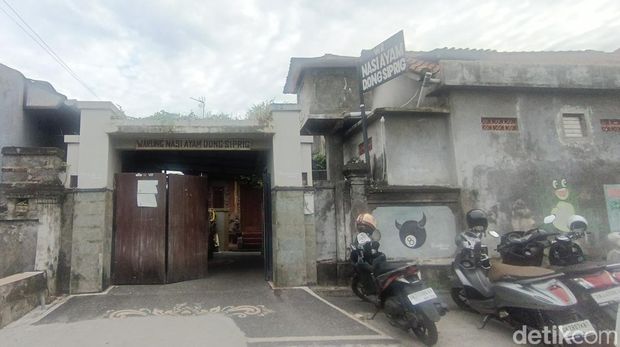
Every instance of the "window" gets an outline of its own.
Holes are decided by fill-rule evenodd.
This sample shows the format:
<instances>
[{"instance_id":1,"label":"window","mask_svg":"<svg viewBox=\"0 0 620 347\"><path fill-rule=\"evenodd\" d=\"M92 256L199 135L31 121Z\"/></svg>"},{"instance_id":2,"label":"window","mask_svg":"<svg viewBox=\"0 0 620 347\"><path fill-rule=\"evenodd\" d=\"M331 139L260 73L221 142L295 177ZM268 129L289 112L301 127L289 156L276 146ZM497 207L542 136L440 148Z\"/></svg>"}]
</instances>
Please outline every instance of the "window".
<instances>
[{"instance_id":1,"label":"window","mask_svg":"<svg viewBox=\"0 0 620 347\"><path fill-rule=\"evenodd\" d=\"M570 113L566 113L562 115L562 127L563 133L565 138L582 138L587 136L586 131L585 123L584 114Z\"/></svg>"},{"instance_id":2,"label":"window","mask_svg":"<svg viewBox=\"0 0 620 347\"><path fill-rule=\"evenodd\" d=\"M308 173L306 172L302 172L302 182L303 186L307 186L308 184Z\"/></svg>"}]
</instances>

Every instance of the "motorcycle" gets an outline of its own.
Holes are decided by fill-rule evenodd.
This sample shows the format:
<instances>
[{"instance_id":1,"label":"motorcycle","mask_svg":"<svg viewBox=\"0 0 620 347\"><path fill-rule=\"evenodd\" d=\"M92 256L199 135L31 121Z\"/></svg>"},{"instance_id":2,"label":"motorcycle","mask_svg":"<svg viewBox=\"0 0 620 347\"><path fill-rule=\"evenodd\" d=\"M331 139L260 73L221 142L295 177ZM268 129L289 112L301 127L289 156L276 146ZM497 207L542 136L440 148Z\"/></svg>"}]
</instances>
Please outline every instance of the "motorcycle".
<instances>
[{"instance_id":1,"label":"motorcycle","mask_svg":"<svg viewBox=\"0 0 620 347\"><path fill-rule=\"evenodd\" d=\"M435 323L446 313L447 309L437 296L435 292L422 281L420 274L416 265L400 266L388 263L385 254L378 251L379 247L380 232L376 229L371 236L364 232L359 232L355 240L351 245L351 254L350 259L353 265L354 273L351 286L354 293L364 301L373 302L377 309L371 320L382 308L391 324L412 332L427 346L432 346L436 344L438 339L438 331Z\"/></svg>"},{"instance_id":2,"label":"motorcycle","mask_svg":"<svg viewBox=\"0 0 620 347\"><path fill-rule=\"evenodd\" d=\"M587 222L583 217L575 215L568 222L569 232L548 232L540 228L535 228L525 232L517 231L508 233L504 235L498 247L503 263L514 265L530 265L541 266L543 262L544 248L549 248L548 257L550 269L564 273L562 280L578 298L578 311L590 318L597 327L608 330L615 330L616 321L620 299L620 264L610 264L587 261L583 251L576 241L586 236ZM547 216L544 224L549 224L553 222L555 216Z\"/></svg>"},{"instance_id":3,"label":"motorcycle","mask_svg":"<svg viewBox=\"0 0 620 347\"><path fill-rule=\"evenodd\" d=\"M456 277L451 293L456 304L463 309L483 315L481 329L492 319L505 322L517 329L524 328L540 332L549 331L556 331L560 333L564 341L573 342L587 334L595 333L594 327L588 319L584 319L575 309L577 300L570 289L559 280L564 275L545 268L532 266L514 266L490 260L487 247L481 243L487 233L486 229L469 229L459 234L456 241L458 250L452 266ZM499 234L494 231L488 231L489 235L498 238Z\"/></svg>"}]
</instances>

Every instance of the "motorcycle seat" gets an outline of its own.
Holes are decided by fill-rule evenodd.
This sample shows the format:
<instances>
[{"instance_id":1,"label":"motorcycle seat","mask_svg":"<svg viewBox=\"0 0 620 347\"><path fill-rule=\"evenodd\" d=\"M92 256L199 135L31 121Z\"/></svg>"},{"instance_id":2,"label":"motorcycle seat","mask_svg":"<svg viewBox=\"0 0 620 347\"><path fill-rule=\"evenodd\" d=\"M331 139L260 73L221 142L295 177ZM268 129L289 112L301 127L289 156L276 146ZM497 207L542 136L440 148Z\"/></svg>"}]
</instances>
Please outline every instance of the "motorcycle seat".
<instances>
[{"instance_id":1,"label":"motorcycle seat","mask_svg":"<svg viewBox=\"0 0 620 347\"><path fill-rule=\"evenodd\" d=\"M492 261L488 275L490 282L505 281L516 281L526 279L549 276L557 273L555 271L540 267L532 266L517 266L504 264L499 261Z\"/></svg>"},{"instance_id":2,"label":"motorcycle seat","mask_svg":"<svg viewBox=\"0 0 620 347\"><path fill-rule=\"evenodd\" d=\"M390 263L384 261L382 262L378 262L374 264L374 268L373 273L374 271L375 276L378 276L389 272L403 267L403 265L402 264L398 264Z\"/></svg>"},{"instance_id":3,"label":"motorcycle seat","mask_svg":"<svg viewBox=\"0 0 620 347\"><path fill-rule=\"evenodd\" d=\"M605 269L608 263L602 262L588 262L583 263L561 267L557 266L552 266L549 268L556 271L560 271L568 275L575 275L594 272Z\"/></svg>"}]
</instances>

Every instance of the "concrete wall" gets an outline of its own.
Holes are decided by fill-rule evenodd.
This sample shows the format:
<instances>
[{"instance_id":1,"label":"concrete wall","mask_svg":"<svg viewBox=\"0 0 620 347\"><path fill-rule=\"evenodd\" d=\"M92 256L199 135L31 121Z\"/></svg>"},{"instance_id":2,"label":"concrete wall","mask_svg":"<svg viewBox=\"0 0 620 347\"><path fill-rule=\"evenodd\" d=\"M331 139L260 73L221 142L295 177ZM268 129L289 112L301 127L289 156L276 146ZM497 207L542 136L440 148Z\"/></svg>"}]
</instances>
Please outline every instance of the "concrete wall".
<instances>
[{"instance_id":1,"label":"concrete wall","mask_svg":"<svg viewBox=\"0 0 620 347\"><path fill-rule=\"evenodd\" d=\"M316 262L333 261L337 260L337 237L336 233L335 188L333 185L325 181L315 183L314 200L314 211L316 234L316 247L317 251L316 258Z\"/></svg>"},{"instance_id":2,"label":"concrete wall","mask_svg":"<svg viewBox=\"0 0 620 347\"><path fill-rule=\"evenodd\" d=\"M1 328L22 317L40 304L44 304L48 293L46 286L46 282L44 272L25 272L2 278L0 278L0 328Z\"/></svg>"},{"instance_id":3,"label":"concrete wall","mask_svg":"<svg viewBox=\"0 0 620 347\"><path fill-rule=\"evenodd\" d=\"M582 60L579 65L573 64L562 64L561 60L554 64L521 64L501 62L477 61L440 61L440 77L444 86L499 87L559 88L593 90L620 90L620 66L611 62L607 64L587 65L587 60Z\"/></svg>"},{"instance_id":4,"label":"concrete wall","mask_svg":"<svg viewBox=\"0 0 620 347\"><path fill-rule=\"evenodd\" d=\"M292 286L303 285L316 282L316 271L314 263L316 248L313 214L314 206L313 195L306 192L302 186L301 172L304 166L302 152L301 138L298 131L290 131L299 128L299 109L297 105L281 104L274 104L271 111L272 117L273 137L272 149L269 156L272 181L272 192L273 272L273 280L276 286ZM310 150L309 142L306 151Z\"/></svg>"},{"instance_id":5,"label":"concrete wall","mask_svg":"<svg viewBox=\"0 0 620 347\"><path fill-rule=\"evenodd\" d=\"M385 133L390 135L386 137L387 177L387 183L391 185L430 185L451 186L455 184L453 149L450 133L450 123L447 115L435 114L390 114L385 117Z\"/></svg>"},{"instance_id":6,"label":"concrete wall","mask_svg":"<svg viewBox=\"0 0 620 347\"><path fill-rule=\"evenodd\" d=\"M0 254L3 254L0 258L0 278L14 274L34 270L34 266L37 244L37 227L38 223L36 219L30 219L32 220L14 221L9 222L5 220L0 220ZM13 207L7 206L9 210Z\"/></svg>"},{"instance_id":7,"label":"concrete wall","mask_svg":"<svg viewBox=\"0 0 620 347\"><path fill-rule=\"evenodd\" d=\"M369 123L367 130L369 141L372 141L372 149L369 151L371 163L371 176L377 181L384 181L386 177L385 172L386 163L385 161L387 157L384 149L386 149L385 143L386 139L385 132L385 123L379 119L375 119ZM365 161L365 154L359 154L359 145L363 143L363 138L361 126L357 126L345 137L343 145L343 154L344 164L354 160Z\"/></svg>"},{"instance_id":8,"label":"concrete wall","mask_svg":"<svg viewBox=\"0 0 620 347\"><path fill-rule=\"evenodd\" d=\"M620 139L615 132L602 132L600 118L620 119L620 99L614 93L581 93L565 91L534 92L496 91L488 90L470 91L461 90L450 93L452 109L451 122L456 162L457 183L463 188L463 211L476 206L491 212L492 227L502 231L527 228L542 221L542 217L552 213L560 214L555 226L564 229L567 215L574 213L583 215L589 220L593 246L602 245L602 241L610 229L607 219L603 185L620 183L620 161L618 155ZM584 112L588 135L582 139L565 139L561 129L561 117L563 112ZM484 117L517 117L519 131L482 131L480 119ZM561 183L564 178L567 186L564 191ZM568 197L563 196L568 190Z\"/></svg>"},{"instance_id":9,"label":"concrete wall","mask_svg":"<svg viewBox=\"0 0 620 347\"><path fill-rule=\"evenodd\" d=\"M79 181L78 182L78 188L85 189L113 188L113 175L118 169L118 161L111 146L108 133L116 129L112 123L112 117L118 114L118 111L114 105L108 102L79 102L75 105L81 110L81 118L79 144L79 149L71 152L78 156L78 159L73 158L68 158L69 163L79 163L78 170ZM74 144L76 139L71 139Z\"/></svg>"},{"instance_id":10,"label":"concrete wall","mask_svg":"<svg viewBox=\"0 0 620 347\"><path fill-rule=\"evenodd\" d=\"M274 269L273 278L275 285L280 287L305 285L308 281L308 275L306 259L306 232L303 199L303 190L299 189L273 190L272 197L273 233L273 263Z\"/></svg>"},{"instance_id":11,"label":"concrete wall","mask_svg":"<svg viewBox=\"0 0 620 347\"><path fill-rule=\"evenodd\" d=\"M34 140L29 132L29 127L24 118L23 104L25 87L25 79L23 75L17 71L0 64L0 148L7 146L28 146L33 145Z\"/></svg>"},{"instance_id":12,"label":"concrete wall","mask_svg":"<svg viewBox=\"0 0 620 347\"><path fill-rule=\"evenodd\" d=\"M302 183L301 178L302 167L301 152L301 137L298 132L292 129L299 129L299 110L297 105L277 104L272 106L272 123L274 133L272 145L272 187L301 187Z\"/></svg>"},{"instance_id":13,"label":"concrete wall","mask_svg":"<svg viewBox=\"0 0 620 347\"><path fill-rule=\"evenodd\" d=\"M74 192L74 202L71 265L70 293L79 293L98 292L104 290L110 284L110 278L112 231L112 191L105 189L87 191L83 190Z\"/></svg>"},{"instance_id":14,"label":"concrete wall","mask_svg":"<svg viewBox=\"0 0 620 347\"><path fill-rule=\"evenodd\" d=\"M0 181L0 248L3 258L0 262L0 277L26 271L43 271L47 280L47 287L52 294L56 294L58 260L59 256L61 227L61 208L64 196L64 189L58 177L64 171L63 152L55 148L6 147L1 150L4 158L2 165L2 175Z\"/></svg>"},{"instance_id":15,"label":"concrete wall","mask_svg":"<svg viewBox=\"0 0 620 347\"><path fill-rule=\"evenodd\" d=\"M61 228L62 196L51 198L41 198L35 200L39 222L37 226L37 241L35 261L35 270L45 272L48 283L48 289L50 293L57 293L57 273L59 258Z\"/></svg>"},{"instance_id":16,"label":"concrete wall","mask_svg":"<svg viewBox=\"0 0 620 347\"><path fill-rule=\"evenodd\" d=\"M301 115L305 116L309 114L334 114L339 115L344 112L359 111L359 83L357 77L357 71L353 68L323 68L321 69L309 69L304 72L302 83L298 92L298 102L301 107Z\"/></svg>"}]
</instances>

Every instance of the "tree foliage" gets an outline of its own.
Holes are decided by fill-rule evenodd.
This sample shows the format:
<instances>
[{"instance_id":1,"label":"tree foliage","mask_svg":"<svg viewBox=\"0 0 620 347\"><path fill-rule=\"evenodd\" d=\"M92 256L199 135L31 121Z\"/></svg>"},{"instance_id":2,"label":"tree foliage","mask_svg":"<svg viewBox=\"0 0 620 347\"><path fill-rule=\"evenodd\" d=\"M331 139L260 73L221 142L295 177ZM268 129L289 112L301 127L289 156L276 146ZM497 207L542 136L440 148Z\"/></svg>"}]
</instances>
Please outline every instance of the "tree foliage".
<instances>
[{"instance_id":1,"label":"tree foliage","mask_svg":"<svg viewBox=\"0 0 620 347\"><path fill-rule=\"evenodd\" d=\"M245 115L246 119L253 119L258 120L264 122L271 120L271 111L270 113L271 105L275 102L272 98L271 100L267 100L253 105L249 108Z\"/></svg>"}]
</instances>

